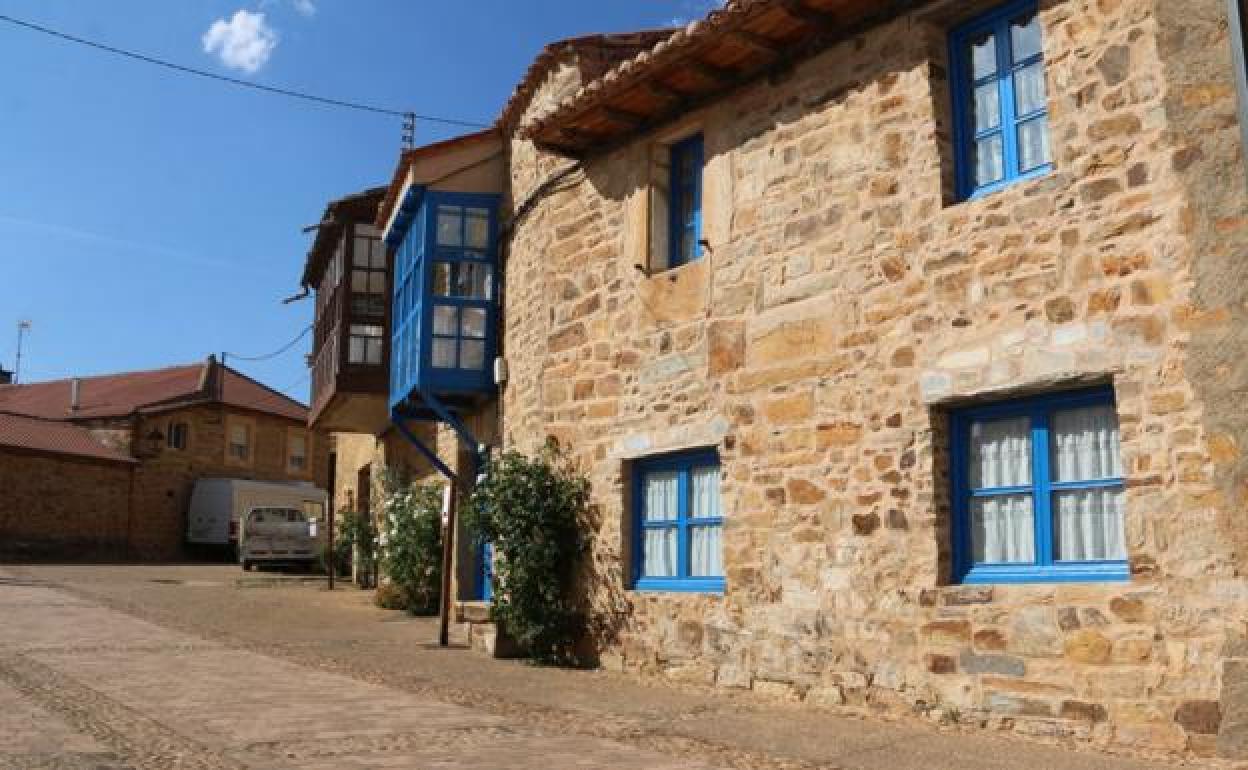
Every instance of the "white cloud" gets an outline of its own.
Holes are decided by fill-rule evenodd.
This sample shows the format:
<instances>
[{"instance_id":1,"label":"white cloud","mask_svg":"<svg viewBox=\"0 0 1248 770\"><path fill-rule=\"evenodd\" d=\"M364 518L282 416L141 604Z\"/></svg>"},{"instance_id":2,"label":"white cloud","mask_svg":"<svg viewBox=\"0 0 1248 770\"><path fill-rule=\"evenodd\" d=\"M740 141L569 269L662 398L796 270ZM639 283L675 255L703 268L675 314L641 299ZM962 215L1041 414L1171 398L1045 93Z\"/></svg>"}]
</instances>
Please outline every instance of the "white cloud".
<instances>
[{"instance_id":1,"label":"white cloud","mask_svg":"<svg viewBox=\"0 0 1248 770\"><path fill-rule=\"evenodd\" d=\"M277 32L266 23L265 13L254 13L239 9L229 20L217 19L202 37L203 50L207 53L217 55L225 66L251 74L255 73L267 63L278 43Z\"/></svg>"},{"instance_id":2,"label":"white cloud","mask_svg":"<svg viewBox=\"0 0 1248 770\"><path fill-rule=\"evenodd\" d=\"M295 10L300 14L306 17L310 17L316 15L317 9L314 0L292 0Z\"/></svg>"}]
</instances>

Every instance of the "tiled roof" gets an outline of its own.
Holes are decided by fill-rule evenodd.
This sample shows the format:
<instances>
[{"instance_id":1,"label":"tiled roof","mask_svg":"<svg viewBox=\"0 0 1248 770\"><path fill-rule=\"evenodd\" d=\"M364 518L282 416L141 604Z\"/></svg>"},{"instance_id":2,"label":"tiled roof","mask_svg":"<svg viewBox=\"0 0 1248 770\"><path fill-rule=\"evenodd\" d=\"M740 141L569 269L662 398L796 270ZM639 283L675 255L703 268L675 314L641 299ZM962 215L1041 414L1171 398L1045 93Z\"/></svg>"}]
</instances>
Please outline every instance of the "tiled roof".
<instances>
[{"instance_id":1,"label":"tiled roof","mask_svg":"<svg viewBox=\"0 0 1248 770\"><path fill-rule=\"evenodd\" d=\"M211 359L206 362L162 369L80 378L78 410L70 410L71 379L16 385L0 385L0 411L55 420L118 417L138 412L151 412L197 403L223 402L228 405L272 414L300 421L306 421L307 407ZM217 379L223 371L225 376L223 389L217 386Z\"/></svg>"},{"instance_id":2,"label":"tiled roof","mask_svg":"<svg viewBox=\"0 0 1248 770\"><path fill-rule=\"evenodd\" d=\"M675 55L741 21L751 12L773 4L773 0L728 0L721 8L710 12L704 19L692 21L686 26L675 30L619 61L596 77L588 80L579 89L539 117L521 133L531 136L544 125L555 122L574 111L601 93L646 70L650 70L664 63Z\"/></svg>"},{"instance_id":3,"label":"tiled roof","mask_svg":"<svg viewBox=\"0 0 1248 770\"><path fill-rule=\"evenodd\" d=\"M709 99L725 97L732 89L767 72L782 71L800 59L933 0L728 0L719 8L585 80L581 87L516 128L516 135L575 155L586 149L656 125Z\"/></svg>"},{"instance_id":4,"label":"tiled roof","mask_svg":"<svg viewBox=\"0 0 1248 770\"><path fill-rule=\"evenodd\" d=\"M0 449L8 447L32 451L60 454L124 463L136 462L132 457L110 448L95 440L88 430L72 423L14 414L0 411Z\"/></svg>"},{"instance_id":5,"label":"tiled roof","mask_svg":"<svg viewBox=\"0 0 1248 770\"><path fill-rule=\"evenodd\" d=\"M581 66L587 66L586 79L596 78L617 62L630 59L641 52L649 49L675 32L675 28L656 29L614 34L594 34L564 39L547 44L530 65L509 98L496 122L496 126L507 127L515 121L529 98L539 87L551 68L565 52L574 51L585 60Z\"/></svg>"}]
</instances>

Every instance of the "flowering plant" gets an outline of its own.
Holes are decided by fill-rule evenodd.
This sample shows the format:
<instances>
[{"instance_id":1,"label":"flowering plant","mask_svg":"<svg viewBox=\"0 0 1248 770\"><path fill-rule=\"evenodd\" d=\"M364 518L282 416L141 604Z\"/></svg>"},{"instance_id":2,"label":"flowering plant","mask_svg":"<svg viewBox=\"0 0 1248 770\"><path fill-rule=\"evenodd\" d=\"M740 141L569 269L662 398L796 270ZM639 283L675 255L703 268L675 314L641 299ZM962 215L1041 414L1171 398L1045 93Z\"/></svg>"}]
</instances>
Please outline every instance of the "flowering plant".
<instances>
[{"instance_id":1,"label":"flowering plant","mask_svg":"<svg viewBox=\"0 0 1248 770\"><path fill-rule=\"evenodd\" d=\"M383 573L402 590L409 612L416 614L436 611L440 598L442 545L441 520L442 486L434 484L411 483L400 480L392 473L387 473L383 479L382 515L377 539Z\"/></svg>"}]
</instances>

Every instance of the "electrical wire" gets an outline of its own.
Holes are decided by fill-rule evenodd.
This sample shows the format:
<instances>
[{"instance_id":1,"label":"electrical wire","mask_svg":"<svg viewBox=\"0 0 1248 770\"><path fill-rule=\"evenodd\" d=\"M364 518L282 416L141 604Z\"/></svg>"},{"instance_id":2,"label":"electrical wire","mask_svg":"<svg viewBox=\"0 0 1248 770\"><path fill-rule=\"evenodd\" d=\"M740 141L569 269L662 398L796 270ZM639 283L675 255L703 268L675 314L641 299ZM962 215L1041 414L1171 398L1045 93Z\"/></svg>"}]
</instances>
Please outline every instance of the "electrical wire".
<instances>
[{"instance_id":1,"label":"electrical wire","mask_svg":"<svg viewBox=\"0 0 1248 770\"><path fill-rule=\"evenodd\" d=\"M142 62L167 68L181 73L194 75L260 91L341 108L469 128L486 128L486 124L463 120L421 114L350 101L331 98L285 88L270 86L187 66L80 37L9 16L0 14L0 21L57 38Z\"/></svg>"},{"instance_id":2,"label":"electrical wire","mask_svg":"<svg viewBox=\"0 0 1248 770\"><path fill-rule=\"evenodd\" d=\"M224 352L222 357L227 356L232 359L245 362L256 362L268 360L276 357L288 351L301 341L312 329L312 324L309 324L292 340L277 350L267 354L249 357L230 352Z\"/></svg>"}]
</instances>

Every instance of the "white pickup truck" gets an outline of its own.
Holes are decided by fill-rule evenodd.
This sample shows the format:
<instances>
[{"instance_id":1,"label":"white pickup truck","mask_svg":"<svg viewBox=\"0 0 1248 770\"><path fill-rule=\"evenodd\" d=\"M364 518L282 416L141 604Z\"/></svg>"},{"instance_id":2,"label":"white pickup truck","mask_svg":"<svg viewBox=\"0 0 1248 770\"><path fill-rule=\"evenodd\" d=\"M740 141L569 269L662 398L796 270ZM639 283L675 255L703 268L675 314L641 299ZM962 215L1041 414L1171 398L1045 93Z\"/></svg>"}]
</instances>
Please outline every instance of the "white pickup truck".
<instances>
[{"instance_id":1,"label":"white pickup truck","mask_svg":"<svg viewBox=\"0 0 1248 770\"><path fill-rule=\"evenodd\" d=\"M228 546L235 552L244 570L260 564L312 564L316 561L326 536L326 517L327 493L306 482L270 482L223 478L210 478L197 481L192 493L188 515L187 543L194 545Z\"/></svg>"}]
</instances>

